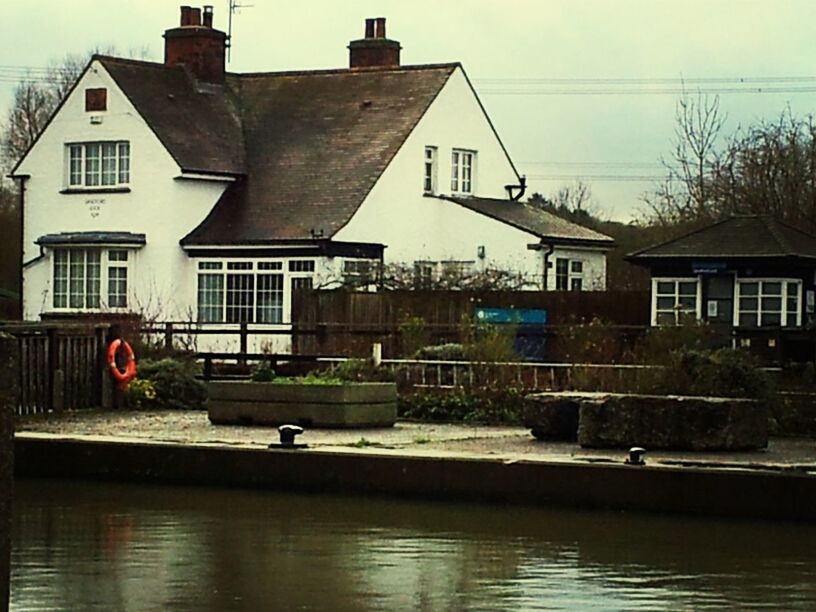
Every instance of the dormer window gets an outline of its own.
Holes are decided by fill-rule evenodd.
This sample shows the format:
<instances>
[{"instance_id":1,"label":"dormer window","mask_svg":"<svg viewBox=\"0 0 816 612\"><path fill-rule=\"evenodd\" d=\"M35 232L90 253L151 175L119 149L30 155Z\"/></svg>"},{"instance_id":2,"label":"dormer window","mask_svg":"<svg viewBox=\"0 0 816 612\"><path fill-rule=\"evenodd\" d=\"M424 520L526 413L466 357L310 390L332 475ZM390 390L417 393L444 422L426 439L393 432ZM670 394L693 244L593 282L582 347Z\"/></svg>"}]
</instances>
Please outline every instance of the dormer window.
<instances>
[{"instance_id":1,"label":"dormer window","mask_svg":"<svg viewBox=\"0 0 816 612\"><path fill-rule=\"evenodd\" d=\"M432 146L425 146L424 171L424 193L434 194L437 190L437 148Z\"/></svg>"},{"instance_id":2,"label":"dormer window","mask_svg":"<svg viewBox=\"0 0 816 612\"><path fill-rule=\"evenodd\" d=\"M455 193L470 194L474 191L473 187L476 152L457 149L452 150L451 165L451 191Z\"/></svg>"},{"instance_id":3,"label":"dormer window","mask_svg":"<svg viewBox=\"0 0 816 612\"><path fill-rule=\"evenodd\" d=\"M100 142L76 143L67 145L68 167L68 187L72 189L91 188L112 188L128 186L130 179L130 147L128 141L104 141Z\"/></svg>"}]
</instances>

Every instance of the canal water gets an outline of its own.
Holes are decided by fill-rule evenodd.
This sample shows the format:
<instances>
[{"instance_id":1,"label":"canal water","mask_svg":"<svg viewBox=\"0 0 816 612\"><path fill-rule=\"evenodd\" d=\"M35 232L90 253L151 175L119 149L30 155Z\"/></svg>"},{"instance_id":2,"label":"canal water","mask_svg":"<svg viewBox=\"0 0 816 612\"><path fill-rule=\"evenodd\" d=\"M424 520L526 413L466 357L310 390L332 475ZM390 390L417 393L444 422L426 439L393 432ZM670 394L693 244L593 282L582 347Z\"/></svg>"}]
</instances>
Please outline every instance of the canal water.
<instances>
[{"instance_id":1,"label":"canal water","mask_svg":"<svg viewBox=\"0 0 816 612\"><path fill-rule=\"evenodd\" d=\"M811 525L685 518L602 512L584 512L496 505L478 505L330 496L281 494L276 492L26 480L17 483L13 532L11 610L141 611L318 610L345 611L457 610L478 611L573 609L643 610L688 609L816 609L816 527Z\"/></svg>"}]
</instances>

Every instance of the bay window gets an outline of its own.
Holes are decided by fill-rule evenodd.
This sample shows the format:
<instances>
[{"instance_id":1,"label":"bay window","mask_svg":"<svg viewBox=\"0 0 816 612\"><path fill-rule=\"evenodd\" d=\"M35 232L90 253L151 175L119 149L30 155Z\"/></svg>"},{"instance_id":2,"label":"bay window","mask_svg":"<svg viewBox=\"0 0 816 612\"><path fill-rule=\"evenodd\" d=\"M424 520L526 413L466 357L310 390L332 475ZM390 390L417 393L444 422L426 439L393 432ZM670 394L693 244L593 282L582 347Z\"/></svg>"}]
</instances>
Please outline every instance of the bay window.
<instances>
[{"instance_id":1,"label":"bay window","mask_svg":"<svg viewBox=\"0 0 816 612\"><path fill-rule=\"evenodd\" d=\"M56 310L97 310L105 308L121 309L127 307L128 280L128 251L123 249L90 248L56 248L53 252L53 278L52 307ZM102 290L104 286L107 290L103 296Z\"/></svg>"},{"instance_id":2,"label":"bay window","mask_svg":"<svg viewBox=\"0 0 816 612\"><path fill-rule=\"evenodd\" d=\"M234 261L222 262L204 261L198 263L198 284L197 301L199 322L254 323L281 323L283 319L284 278L282 261Z\"/></svg>"}]
</instances>

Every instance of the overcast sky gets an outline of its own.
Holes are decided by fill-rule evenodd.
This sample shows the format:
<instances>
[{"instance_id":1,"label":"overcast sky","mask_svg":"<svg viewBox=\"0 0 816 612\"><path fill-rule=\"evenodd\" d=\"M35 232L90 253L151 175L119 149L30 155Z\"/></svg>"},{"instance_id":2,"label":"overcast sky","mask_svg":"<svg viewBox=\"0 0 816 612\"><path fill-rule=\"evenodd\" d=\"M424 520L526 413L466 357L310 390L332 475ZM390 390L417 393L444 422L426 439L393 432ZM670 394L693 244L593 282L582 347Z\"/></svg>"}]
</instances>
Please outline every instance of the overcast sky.
<instances>
[{"instance_id":1,"label":"overcast sky","mask_svg":"<svg viewBox=\"0 0 816 612\"><path fill-rule=\"evenodd\" d=\"M698 87L720 92L721 109L728 113L727 130L778 115L788 104L798 116L816 112L816 0L299 0L238 0L246 6L234 16L232 60L228 68L235 72L341 67L347 66L347 42L362 37L365 17L386 16L388 37L401 41L403 64L462 61L519 171L530 178L531 190L548 194L582 176L604 216L625 221L639 216L641 194L655 184L646 177L660 175L659 158L670 153L675 107L682 77L689 92ZM20 67L41 68L65 55L113 45L122 53L146 49L147 59L162 60L164 30L178 24L180 1L165 0L3 0L0 15L0 109L5 117ZM213 1L216 28L227 30L228 0Z\"/></svg>"}]
</instances>

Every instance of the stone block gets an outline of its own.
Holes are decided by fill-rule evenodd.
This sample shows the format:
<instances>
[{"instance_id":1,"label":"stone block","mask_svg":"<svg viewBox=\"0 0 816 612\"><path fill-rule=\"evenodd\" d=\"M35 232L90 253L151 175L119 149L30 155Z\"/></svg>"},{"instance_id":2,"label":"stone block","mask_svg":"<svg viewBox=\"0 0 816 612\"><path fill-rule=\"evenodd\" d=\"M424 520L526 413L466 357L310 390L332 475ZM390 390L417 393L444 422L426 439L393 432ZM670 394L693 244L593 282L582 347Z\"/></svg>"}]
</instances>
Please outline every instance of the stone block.
<instances>
[{"instance_id":1,"label":"stone block","mask_svg":"<svg viewBox=\"0 0 816 612\"><path fill-rule=\"evenodd\" d=\"M577 398L563 395L542 393L529 395L524 398L522 409L522 421L524 426L530 428L532 435L541 440L576 441L579 419L579 403Z\"/></svg>"},{"instance_id":2,"label":"stone block","mask_svg":"<svg viewBox=\"0 0 816 612\"><path fill-rule=\"evenodd\" d=\"M661 449L703 451L725 451L754 450L767 447L768 437L768 406L763 402L745 399L611 394L585 397L580 400L579 414L578 441L583 448L623 448L641 446L650 449Z\"/></svg>"}]
</instances>

